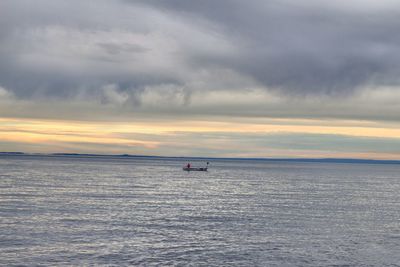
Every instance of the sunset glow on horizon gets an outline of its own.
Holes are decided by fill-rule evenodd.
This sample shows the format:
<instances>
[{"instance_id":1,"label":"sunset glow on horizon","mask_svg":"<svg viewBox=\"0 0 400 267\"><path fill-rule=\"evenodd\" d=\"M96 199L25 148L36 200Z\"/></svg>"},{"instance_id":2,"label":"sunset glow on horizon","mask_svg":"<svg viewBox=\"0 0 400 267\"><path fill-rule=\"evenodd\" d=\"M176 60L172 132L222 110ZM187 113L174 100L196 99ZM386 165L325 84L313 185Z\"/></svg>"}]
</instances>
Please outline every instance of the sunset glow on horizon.
<instances>
[{"instance_id":1,"label":"sunset glow on horizon","mask_svg":"<svg viewBox=\"0 0 400 267\"><path fill-rule=\"evenodd\" d=\"M190 147L194 150L205 148L219 152L213 156L226 157L304 157L309 158L318 157L397 159L399 155L395 147L390 151L366 151L358 147L358 151L342 151L346 148L344 144L330 144L334 135L339 139L352 139L356 143L361 141L378 146L382 141L395 142L400 134L400 129L394 128L384 128L378 125L374 126L320 126L317 120L313 126L310 121L294 120L275 120L269 123L260 124L244 122L192 121L165 121L156 123L152 122L96 122L62 121L31 119L8 119L2 118L0 122L0 138L3 144L6 142L10 144L19 145L23 152L34 153L54 153L61 152L70 153L129 154L172 156L193 156ZM276 144L267 144L270 137L274 139L279 136L284 136L288 143L281 148L275 148ZM305 137L309 137L309 145L301 148L294 146L290 148L290 142L295 142ZM198 152L195 156L209 156L203 152ZM319 148L324 141L328 148L323 149ZM324 137L328 140L317 140ZM169 150L174 146L174 152Z\"/></svg>"}]
</instances>

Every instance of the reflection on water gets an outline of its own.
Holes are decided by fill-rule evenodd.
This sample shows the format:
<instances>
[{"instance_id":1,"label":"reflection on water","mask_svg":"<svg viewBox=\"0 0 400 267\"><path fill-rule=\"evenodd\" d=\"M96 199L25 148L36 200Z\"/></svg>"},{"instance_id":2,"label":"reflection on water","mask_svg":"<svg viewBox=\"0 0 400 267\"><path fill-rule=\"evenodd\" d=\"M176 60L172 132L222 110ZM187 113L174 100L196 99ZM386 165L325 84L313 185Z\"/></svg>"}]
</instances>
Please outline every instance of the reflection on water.
<instances>
[{"instance_id":1,"label":"reflection on water","mask_svg":"<svg viewBox=\"0 0 400 267\"><path fill-rule=\"evenodd\" d=\"M145 265L259 266L301 266L364 265L385 266L399 263L400 231L400 166L390 165L254 162L252 161L212 161L209 172L184 172L181 168L185 162L173 159L165 160L102 158L33 157L0 157L0 265Z\"/></svg>"}]
</instances>

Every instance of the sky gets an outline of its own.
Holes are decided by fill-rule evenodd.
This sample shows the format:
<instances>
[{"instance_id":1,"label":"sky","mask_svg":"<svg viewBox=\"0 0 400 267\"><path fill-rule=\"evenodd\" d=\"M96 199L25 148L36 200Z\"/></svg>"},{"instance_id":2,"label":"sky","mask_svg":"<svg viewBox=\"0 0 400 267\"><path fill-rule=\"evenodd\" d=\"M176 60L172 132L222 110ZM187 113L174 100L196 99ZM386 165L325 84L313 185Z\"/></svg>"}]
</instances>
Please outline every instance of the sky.
<instances>
[{"instance_id":1,"label":"sky","mask_svg":"<svg viewBox=\"0 0 400 267\"><path fill-rule=\"evenodd\" d=\"M400 159L400 16L400 2L393 0L339 0L335 1L307 0L218 0L187 1L183 0L0 0L0 151L19 151L31 153L82 153L220 157L339 158Z\"/></svg>"}]
</instances>

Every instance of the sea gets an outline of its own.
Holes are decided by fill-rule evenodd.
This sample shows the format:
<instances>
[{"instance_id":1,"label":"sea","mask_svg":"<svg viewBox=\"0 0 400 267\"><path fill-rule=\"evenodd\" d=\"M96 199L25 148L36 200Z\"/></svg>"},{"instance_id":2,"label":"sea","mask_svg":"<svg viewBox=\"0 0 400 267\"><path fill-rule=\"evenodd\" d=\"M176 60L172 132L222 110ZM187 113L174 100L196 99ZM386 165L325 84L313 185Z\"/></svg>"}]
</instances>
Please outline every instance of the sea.
<instances>
[{"instance_id":1,"label":"sea","mask_svg":"<svg viewBox=\"0 0 400 267\"><path fill-rule=\"evenodd\" d=\"M211 159L208 172L188 172L181 169L189 160L179 158L101 157L83 156L0 156L0 266L400 266L400 164L373 164L266 161L260 160L235 160ZM190 160L192 166L205 167L205 159Z\"/></svg>"}]
</instances>

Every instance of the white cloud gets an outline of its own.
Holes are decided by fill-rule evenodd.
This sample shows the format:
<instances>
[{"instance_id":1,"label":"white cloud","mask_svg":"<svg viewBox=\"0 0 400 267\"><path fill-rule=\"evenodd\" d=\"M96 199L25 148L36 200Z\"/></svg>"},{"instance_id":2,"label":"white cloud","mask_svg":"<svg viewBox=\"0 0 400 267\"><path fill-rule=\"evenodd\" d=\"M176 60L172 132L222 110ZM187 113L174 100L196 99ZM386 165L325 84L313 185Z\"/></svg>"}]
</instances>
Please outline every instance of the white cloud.
<instances>
[{"instance_id":1,"label":"white cloud","mask_svg":"<svg viewBox=\"0 0 400 267\"><path fill-rule=\"evenodd\" d=\"M126 103L129 98L129 96L126 92L122 92L118 91L118 86L114 84L110 84L105 86L102 88L102 97L101 101L106 104L116 104L121 105L125 103Z\"/></svg>"},{"instance_id":2,"label":"white cloud","mask_svg":"<svg viewBox=\"0 0 400 267\"><path fill-rule=\"evenodd\" d=\"M12 92L8 91L7 89L1 86L0 87L0 100L3 100L12 98L13 96Z\"/></svg>"}]
</instances>

